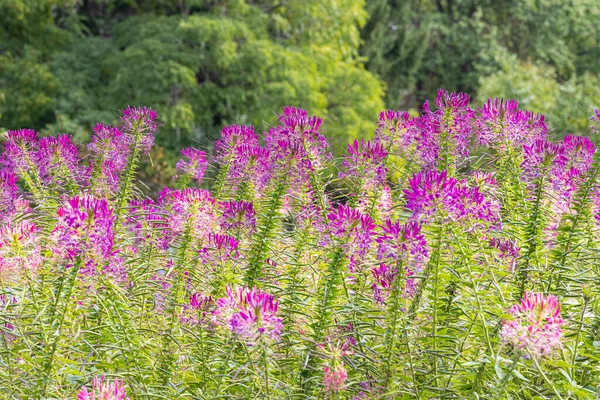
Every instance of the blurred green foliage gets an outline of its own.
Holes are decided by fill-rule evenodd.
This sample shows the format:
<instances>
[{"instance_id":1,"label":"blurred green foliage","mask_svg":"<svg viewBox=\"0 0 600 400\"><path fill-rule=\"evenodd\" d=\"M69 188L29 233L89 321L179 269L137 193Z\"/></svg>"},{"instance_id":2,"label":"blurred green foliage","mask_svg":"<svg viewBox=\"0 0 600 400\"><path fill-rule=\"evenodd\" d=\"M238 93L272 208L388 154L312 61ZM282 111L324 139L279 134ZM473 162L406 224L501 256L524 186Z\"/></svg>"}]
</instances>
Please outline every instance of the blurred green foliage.
<instances>
[{"instance_id":1,"label":"blurred green foliage","mask_svg":"<svg viewBox=\"0 0 600 400\"><path fill-rule=\"evenodd\" d=\"M370 134L374 130L378 111L384 108L416 109L439 88L468 92L480 101L490 96L518 98L523 106L547 114L552 127L561 132L587 133L589 109L600 106L600 2L593 0L0 0L0 129L29 127L47 132L69 132L84 140L95 121L115 122L116 110L130 104L156 107L164 124L157 139L163 161L177 157L176 149L194 144L208 145L223 125L234 123L252 124L265 131L283 105L296 105L325 118L327 134L339 150L349 139Z\"/></svg>"},{"instance_id":2,"label":"blurred green foliage","mask_svg":"<svg viewBox=\"0 0 600 400\"><path fill-rule=\"evenodd\" d=\"M600 71L600 4L597 0L372 0L367 3L367 10L372 17L362 30L363 44L359 52L366 58L366 67L387 83L386 103L392 108L416 108L427 98L432 98L438 87L475 94L479 101L492 97L518 98L522 106L547 114L552 125L557 131L589 133L588 120L591 108L600 106L598 82Z\"/></svg>"},{"instance_id":3,"label":"blurred green foliage","mask_svg":"<svg viewBox=\"0 0 600 400\"><path fill-rule=\"evenodd\" d=\"M326 118L329 135L334 138L334 145L340 146L351 138L374 130L378 113L383 107L383 84L359 62L360 28L368 18L362 0L254 1L230 0L213 1L167 0L72 1L48 0L0 0L0 17L0 55L0 98L1 126L7 129L26 126L49 131L67 131L81 138L86 136L91 124L99 120L111 122L116 118L114 111L129 104L152 106L157 109L164 124L157 139L158 144L170 150L213 139L223 125L235 123L252 124L266 130L282 106L288 104L305 108Z\"/></svg>"}]
</instances>

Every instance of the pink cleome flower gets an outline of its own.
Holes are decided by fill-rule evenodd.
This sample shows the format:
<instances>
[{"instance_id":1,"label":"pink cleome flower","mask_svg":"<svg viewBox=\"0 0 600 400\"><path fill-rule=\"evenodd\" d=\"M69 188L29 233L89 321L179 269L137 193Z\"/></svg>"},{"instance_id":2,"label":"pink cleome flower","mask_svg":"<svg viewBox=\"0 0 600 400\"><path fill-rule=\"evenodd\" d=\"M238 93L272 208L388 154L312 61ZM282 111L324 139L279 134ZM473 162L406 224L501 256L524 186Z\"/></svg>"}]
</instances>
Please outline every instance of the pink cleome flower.
<instances>
[{"instance_id":1,"label":"pink cleome flower","mask_svg":"<svg viewBox=\"0 0 600 400\"><path fill-rule=\"evenodd\" d=\"M227 327L234 333L247 340L251 343L261 337L267 337L274 340L278 339L281 334L283 327L281 318L277 317L278 307L278 303L272 295L263 292L255 287L251 289L245 288L239 288L235 290L231 287L227 285L226 292L226 297L217 300L217 309L214 314L214 322Z\"/></svg>"},{"instance_id":2,"label":"pink cleome flower","mask_svg":"<svg viewBox=\"0 0 600 400\"><path fill-rule=\"evenodd\" d=\"M123 382L117 379L111 382L107 380L102 375L101 379L97 377L93 379L91 391L84 387L78 392L77 400L129 400L123 386Z\"/></svg>"},{"instance_id":3,"label":"pink cleome flower","mask_svg":"<svg viewBox=\"0 0 600 400\"><path fill-rule=\"evenodd\" d=\"M511 308L510 313L514 319L504 322L501 333L501 337L502 341L516 349L524 350L536 357L548 356L556 349L561 347L563 334L561 328L563 321L560 315L560 305L556 297L551 295L545 296L540 293L527 292L522 300L520 304L515 305Z\"/></svg>"},{"instance_id":4,"label":"pink cleome flower","mask_svg":"<svg viewBox=\"0 0 600 400\"><path fill-rule=\"evenodd\" d=\"M323 367L324 372L323 383L326 392L338 392L344 389L345 383L347 379L348 375L344 365L340 365L334 369L327 366Z\"/></svg>"}]
</instances>

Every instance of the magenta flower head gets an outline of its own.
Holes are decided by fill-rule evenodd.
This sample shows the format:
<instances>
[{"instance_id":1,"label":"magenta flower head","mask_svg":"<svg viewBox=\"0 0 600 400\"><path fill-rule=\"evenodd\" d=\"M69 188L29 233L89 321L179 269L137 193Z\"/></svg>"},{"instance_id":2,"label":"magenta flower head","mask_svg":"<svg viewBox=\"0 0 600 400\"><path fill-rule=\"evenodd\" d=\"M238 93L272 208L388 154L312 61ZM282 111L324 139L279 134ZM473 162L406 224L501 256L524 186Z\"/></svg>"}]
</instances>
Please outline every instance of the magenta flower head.
<instances>
[{"instance_id":1,"label":"magenta flower head","mask_svg":"<svg viewBox=\"0 0 600 400\"><path fill-rule=\"evenodd\" d=\"M447 176L446 171L429 170L415 174L409 181L409 188L404 190L405 197L407 202L407 208L413 212L413 219L427 221L433 217L443 220L457 221L469 218L489 222L497 221L496 207L489 201L485 197L478 187L468 187L465 181L459 182L455 179Z\"/></svg>"},{"instance_id":2,"label":"magenta flower head","mask_svg":"<svg viewBox=\"0 0 600 400\"><path fill-rule=\"evenodd\" d=\"M123 382L117 379L113 381L106 380L104 376L100 378L97 377L93 379L91 391L84 387L83 386L78 394L77 400L129 400L126 394L124 387Z\"/></svg>"},{"instance_id":3,"label":"magenta flower head","mask_svg":"<svg viewBox=\"0 0 600 400\"><path fill-rule=\"evenodd\" d=\"M17 223L13 222L0 226L0 284L4 284L17 281L23 272L35 273L42 262L40 237L36 225L24 220Z\"/></svg>"},{"instance_id":4,"label":"magenta flower head","mask_svg":"<svg viewBox=\"0 0 600 400\"><path fill-rule=\"evenodd\" d=\"M416 273L422 272L427 261L428 252L425 238L418 223L410 222L402 224L388 220L382 227L383 233L376 240L379 246L377 259L382 262L379 266L372 269L371 271L375 281L372 286L375 300L384 305L392 290L399 273L405 278L397 284L401 285L403 297L413 296L416 287L414 279L410 277Z\"/></svg>"},{"instance_id":5,"label":"magenta flower head","mask_svg":"<svg viewBox=\"0 0 600 400\"><path fill-rule=\"evenodd\" d=\"M203 178L208 165L205 152L194 148L186 148L181 151L183 158L178 161L176 167L181 175L188 176L196 180L198 184L202 183Z\"/></svg>"},{"instance_id":6,"label":"magenta flower head","mask_svg":"<svg viewBox=\"0 0 600 400\"><path fill-rule=\"evenodd\" d=\"M226 292L226 297L217 300L217 309L214 315L214 321L218 324L226 327L239 336L252 344L260 338L268 338L272 340L277 340L280 336L283 329L282 320L278 316L278 303L272 295L262 292L255 287L251 289L245 288L239 288L235 290L231 287L227 285Z\"/></svg>"},{"instance_id":7,"label":"magenta flower head","mask_svg":"<svg viewBox=\"0 0 600 400\"><path fill-rule=\"evenodd\" d=\"M387 153L382 143L366 141L364 139L360 141L356 140L351 144L348 145L348 153L344 158L342 165L344 169L339 175L340 178L348 178L360 182L359 189L366 190L371 190L378 186L385 184L387 169L384 164Z\"/></svg>"},{"instance_id":8,"label":"magenta flower head","mask_svg":"<svg viewBox=\"0 0 600 400\"><path fill-rule=\"evenodd\" d=\"M319 117L313 116L309 117L306 111L298 108L290 107L284 107L283 114L279 116L280 125L270 129L265 138L266 147L270 150L273 164L277 169L279 176L288 175L287 179L300 184L306 184L308 173L321 169L326 161L332 158L327 140L319 131L322 121Z\"/></svg>"},{"instance_id":9,"label":"magenta flower head","mask_svg":"<svg viewBox=\"0 0 600 400\"><path fill-rule=\"evenodd\" d=\"M17 186L17 177L7 169L0 169L0 222L2 222L15 212L17 206L19 195L18 196L19 190Z\"/></svg>"},{"instance_id":10,"label":"magenta flower head","mask_svg":"<svg viewBox=\"0 0 600 400\"><path fill-rule=\"evenodd\" d=\"M220 203L220 207L222 211L222 215L219 219L219 224L222 230L226 232L231 232L237 235L244 234L250 236L256 228L256 214L252 203L241 201L229 201Z\"/></svg>"},{"instance_id":11,"label":"magenta flower head","mask_svg":"<svg viewBox=\"0 0 600 400\"><path fill-rule=\"evenodd\" d=\"M33 155L38 147L38 134L33 130L27 129L13 131L9 130L7 134L7 141L4 145L4 152L2 162L4 165L19 175L35 167Z\"/></svg>"},{"instance_id":12,"label":"magenta flower head","mask_svg":"<svg viewBox=\"0 0 600 400\"><path fill-rule=\"evenodd\" d=\"M424 268L428 254L426 241L424 236L421 232L421 226L415 222L410 222L402 224L398 221L387 220L382 227L382 233L376 240L379 245L378 250L378 260L388 260L401 261L409 265L416 272L421 272Z\"/></svg>"},{"instance_id":13,"label":"magenta flower head","mask_svg":"<svg viewBox=\"0 0 600 400\"><path fill-rule=\"evenodd\" d=\"M259 197L268 185L271 177L272 171L271 154L269 150L257 145L241 144L236 149L233 163L231 167L230 174L232 184L237 191L243 184L250 185L253 190L255 196Z\"/></svg>"},{"instance_id":14,"label":"magenta flower head","mask_svg":"<svg viewBox=\"0 0 600 400\"><path fill-rule=\"evenodd\" d=\"M92 138L90 144L86 147L90 156L90 180L89 184L93 186L93 194L100 197L114 194L119 189L119 179L121 174L125 168L130 149L128 139L119 129L100 123L95 125L92 131Z\"/></svg>"},{"instance_id":15,"label":"magenta flower head","mask_svg":"<svg viewBox=\"0 0 600 400\"><path fill-rule=\"evenodd\" d=\"M199 293L194 293L190 296L189 303L184 306L184 312L180 319L184 324L201 325L208 325L210 322L212 313L214 306L214 302L211 296L206 296Z\"/></svg>"},{"instance_id":16,"label":"magenta flower head","mask_svg":"<svg viewBox=\"0 0 600 400\"><path fill-rule=\"evenodd\" d=\"M228 235L211 233L209 236L209 245L200 250L200 257L206 265L208 264L217 268L222 268L221 264L225 262L233 260L239 257L238 247L239 243L234 237Z\"/></svg>"},{"instance_id":17,"label":"magenta flower head","mask_svg":"<svg viewBox=\"0 0 600 400\"><path fill-rule=\"evenodd\" d=\"M154 134L157 128L157 115L155 111L150 108L142 107L133 107L129 106L123 110L121 119L122 123L122 129L126 136L128 143L130 144L136 142L136 136L139 140L139 149L144 154L149 154L154 142Z\"/></svg>"},{"instance_id":18,"label":"magenta flower head","mask_svg":"<svg viewBox=\"0 0 600 400\"><path fill-rule=\"evenodd\" d=\"M328 214L329 226L329 236L335 239L343 249L350 262L349 267L352 271L369 251L376 226L373 220L370 216L350 207L338 204L338 208Z\"/></svg>"},{"instance_id":19,"label":"magenta flower head","mask_svg":"<svg viewBox=\"0 0 600 400\"><path fill-rule=\"evenodd\" d=\"M153 249L167 250L170 242L171 237L169 233L168 214L161 206L157 204L151 199L145 199L143 200L134 200L130 202L131 210L127 218L127 224L129 229L134 236L138 245L151 247Z\"/></svg>"},{"instance_id":20,"label":"magenta flower head","mask_svg":"<svg viewBox=\"0 0 600 400\"><path fill-rule=\"evenodd\" d=\"M38 146L38 150L35 154L35 163L37 164L40 176L45 185L59 188L68 187L74 188L74 186L86 181L85 171L79 164L80 158L77 148L72 141L72 136L68 135L59 135L55 137L51 136L44 137L39 140Z\"/></svg>"},{"instance_id":21,"label":"magenta flower head","mask_svg":"<svg viewBox=\"0 0 600 400\"><path fill-rule=\"evenodd\" d=\"M183 234L187 225L191 228L191 234L198 239L202 239L207 238L212 229L214 221L213 211L215 200L208 191L195 188L186 188L186 189L173 191L166 189L162 191L160 202L169 213L169 227L173 236L178 236Z\"/></svg>"},{"instance_id":22,"label":"magenta flower head","mask_svg":"<svg viewBox=\"0 0 600 400\"><path fill-rule=\"evenodd\" d=\"M259 145L258 137L255 133L253 127L241 125L232 125L230 126L225 126L221 131L221 137L215 143L215 158L218 164L228 164L233 158L238 147L242 145L255 146Z\"/></svg>"},{"instance_id":23,"label":"magenta flower head","mask_svg":"<svg viewBox=\"0 0 600 400\"><path fill-rule=\"evenodd\" d=\"M507 262L508 270L513 271L518 259L520 256L520 248L517 246L515 241L510 239L492 238L489 241L490 246L498 251L498 257L503 261Z\"/></svg>"},{"instance_id":24,"label":"magenta flower head","mask_svg":"<svg viewBox=\"0 0 600 400\"><path fill-rule=\"evenodd\" d=\"M545 296L540 293L527 292L521 302L513 306L510 311L513 319L504 322L500 336L502 341L516 349L525 351L536 357L541 357L551 355L553 351L561 347L563 335L561 328L563 321L560 315L560 305L556 297L551 295Z\"/></svg>"},{"instance_id":25,"label":"magenta flower head","mask_svg":"<svg viewBox=\"0 0 600 400\"><path fill-rule=\"evenodd\" d=\"M113 211L105 199L97 199L86 195L69 199L57 210L58 218L56 227L52 233L52 253L60 260L65 260L67 268L73 266L77 259L81 258L82 266L90 268L89 273L93 275L95 266L101 265L113 255L113 243L114 237L113 224L114 218Z\"/></svg>"},{"instance_id":26,"label":"magenta flower head","mask_svg":"<svg viewBox=\"0 0 600 400\"><path fill-rule=\"evenodd\" d=\"M342 391L345 387L345 383L348 377L347 371L342 363L335 368L331 368L327 366L323 367L324 376L323 377L323 383L325 392L338 392Z\"/></svg>"},{"instance_id":27,"label":"magenta flower head","mask_svg":"<svg viewBox=\"0 0 600 400\"><path fill-rule=\"evenodd\" d=\"M550 172L550 179L556 193L560 195L558 200L562 203L566 204L568 210L572 195L579 187L583 182L587 173L591 168L596 147L589 138L580 136L566 135L560 145L557 156Z\"/></svg>"},{"instance_id":28,"label":"magenta flower head","mask_svg":"<svg viewBox=\"0 0 600 400\"><path fill-rule=\"evenodd\" d=\"M479 110L479 115L476 120L476 129L478 142L483 145L487 145L502 151L511 148L515 149L528 144L537 139L546 137L547 127L544 121L544 116L540 114L535 114L529 111L523 111L518 109L518 102L514 100L497 99L489 99Z\"/></svg>"},{"instance_id":29,"label":"magenta flower head","mask_svg":"<svg viewBox=\"0 0 600 400\"><path fill-rule=\"evenodd\" d=\"M468 106L470 99L470 95L463 93L450 92L440 89L438 89L436 98L435 103L438 108L443 110L447 109L460 110L466 110Z\"/></svg>"},{"instance_id":30,"label":"magenta flower head","mask_svg":"<svg viewBox=\"0 0 600 400\"><path fill-rule=\"evenodd\" d=\"M413 121L413 132L410 136L414 137L418 143L416 147L419 163L427 168L440 168L440 162L458 164L462 163L469 154L469 146L472 136L472 128L474 113L468 106L470 96L460 93L449 93L440 89L435 103L438 108L435 112L431 110L428 101L423 106L423 115Z\"/></svg>"},{"instance_id":31,"label":"magenta flower head","mask_svg":"<svg viewBox=\"0 0 600 400\"><path fill-rule=\"evenodd\" d=\"M403 136L410 124L409 122L410 116L408 112L389 110L385 110L380 113L377 130L376 130L374 142L380 143L385 149L393 147L400 143L405 143Z\"/></svg>"},{"instance_id":32,"label":"magenta flower head","mask_svg":"<svg viewBox=\"0 0 600 400\"><path fill-rule=\"evenodd\" d=\"M549 141L544 138L539 138L528 144L523 146L523 161L520 166L523 170L523 178L526 182L530 183L541 176L547 174L556 162L557 165L565 165L565 158L563 153L564 149L557 144Z\"/></svg>"}]
</instances>

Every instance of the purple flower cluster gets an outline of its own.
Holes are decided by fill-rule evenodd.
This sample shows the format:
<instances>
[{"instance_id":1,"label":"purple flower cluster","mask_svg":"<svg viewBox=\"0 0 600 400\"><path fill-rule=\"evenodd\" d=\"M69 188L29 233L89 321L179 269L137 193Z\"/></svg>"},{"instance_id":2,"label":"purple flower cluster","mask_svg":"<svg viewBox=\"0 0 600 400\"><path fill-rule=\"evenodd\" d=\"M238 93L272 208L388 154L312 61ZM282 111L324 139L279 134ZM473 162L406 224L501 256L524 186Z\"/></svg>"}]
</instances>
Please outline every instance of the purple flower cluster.
<instances>
[{"instance_id":1,"label":"purple flower cluster","mask_svg":"<svg viewBox=\"0 0 600 400\"><path fill-rule=\"evenodd\" d=\"M350 270L354 272L359 265L361 261L370 249L376 226L373 220L370 216L350 207L338 204L338 208L329 213L327 217L329 222L328 227L330 236L340 243L344 251L344 253L350 262L349 266Z\"/></svg>"},{"instance_id":2,"label":"purple flower cluster","mask_svg":"<svg viewBox=\"0 0 600 400\"><path fill-rule=\"evenodd\" d=\"M192 235L197 239L205 239L212 230L214 222L213 210L215 201L209 191L192 188L187 188L182 190L171 190L165 189L161 195L161 203L169 213L168 223L173 237L179 236L183 234L186 226L190 226Z\"/></svg>"},{"instance_id":3,"label":"purple flower cluster","mask_svg":"<svg viewBox=\"0 0 600 400\"><path fill-rule=\"evenodd\" d=\"M0 223L8 222L11 216L16 212L19 202L19 190L17 186L17 177L11 172L3 168L0 172Z\"/></svg>"},{"instance_id":4,"label":"purple flower cluster","mask_svg":"<svg viewBox=\"0 0 600 400\"><path fill-rule=\"evenodd\" d=\"M547 127L544 121L544 116L539 114L535 114L529 111L523 111L518 109L518 102L514 100L497 99L489 99L479 110L479 116L476 120L476 130L479 144L486 145L504 151L510 148L516 149L529 144L538 139L543 139L546 137Z\"/></svg>"},{"instance_id":5,"label":"purple flower cluster","mask_svg":"<svg viewBox=\"0 0 600 400\"><path fill-rule=\"evenodd\" d=\"M186 148L181 151L183 158L179 160L176 166L181 175L188 176L196 180L198 184L202 183L203 178L208 165L205 152L194 148Z\"/></svg>"},{"instance_id":6,"label":"purple flower cluster","mask_svg":"<svg viewBox=\"0 0 600 400\"><path fill-rule=\"evenodd\" d=\"M416 289L416 285L411 275L422 272L426 264L428 255L427 244L424 236L421 232L421 226L415 222L410 222L403 224L397 221L393 222L388 219L382 227L382 233L376 239L378 246L377 260L381 262L379 266L372 269L372 273L375 280L372 286L375 299L378 303L384 304L395 284L399 274L404 277L403 282L397 282L402 285L402 296L412 296Z\"/></svg>"},{"instance_id":7,"label":"purple flower cluster","mask_svg":"<svg viewBox=\"0 0 600 400\"><path fill-rule=\"evenodd\" d=\"M224 234L219 234L211 233L209 236L209 244L200 250L200 257L205 264L221 269L224 262L233 260L239 257L238 247L239 243L234 237Z\"/></svg>"},{"instance_id":8,"label":"purple flower cluster","mask_svg":"<svg viewBox=\"0 0 600 400\"><path fill-rule=\"evenodd\" d=\"M128 138L127 142L130 144L135 142L135 136L139 136L139 148L142 154L148 155L154 143L154 134L157 128L157 115L155 111L150 108L142 107L128 107L123 110L121 119L122 123L122 128Z\"/></svg>"},{"instance_id":9,"label":"purple flower cluster","mask_svg":"<svg viewBox=\"0 0 600 400\"><path fill-rule=\"evenodd\" d=\"M363 138L360 142L356 140L351 144L348 145L348 152L343 161L342 166L344 170L339 173L340 178L348 178L360 182L357 189L359 192L368 191L385 184L387 169L384 164L387 153L382 143L366 141Z\"/></svg>"},{"instance_id":10,"label":"purple flower cluster","mask_svg":"<svg viewBox=\"0 0 600 400\"><path fill-rule=\"evenodd\" d=\"M385 110L380 113L378 125L376 132L374 141L381 144L386 149L393 147L404 147L408 142L405 136L410 125L410 116L408 112L404 112L391 110Z\"/></svg>"},{"instance_id":11,"label":"purple flower cluster","mask_svg":"<svg viewBox=\"0 0 600 400\"><path fill-rule=\"evenodd\" d=\"M77 397L77 400L129 400L124 388L123 382L117 379L110 381L103 376L94 378L92 382L92 387L89 391L87 387L82 387Z\"/></svg>"},{"instance_id":12,"label":"purple flower cluster","mask_svg":"<svg viewBox=\"0 0 600 400\"><path fill-rule=\"evenodd\" d=\"M495 208L491 202L487 200L478 187L469 187L464 180L460 181L448 176L446 171L439 172L435 170L428 170L414 175L409 181L409 188L404 190L408 208L413 214L413 219L421 221L429 221L433 218L440 218L444 220L457 221L465 219L479 220L494 223L498 217L495 212Z\"/></svg>"},{"instance_id":13,"label":"purple flower cluster","mask_svg":"<svg viewBox=\"0 0 600 400\"><path fill-rule=\"evenodd\" d=\"M109 196L115 194L119 186L120 177L125 168L130 149L129 138L125 135L117 128L100 123L94 126L91 142L87 147L88 153L91 157L90 166L90 180L89 185L92 186L92 193L96 196Z\"/></svg>"},{"instance_id":14,"label":"purple flower cluster","mask_svg":"<svg viewBox=\"0 0 600 400\"><path fill-rule=\"evenodd\" d=\"M4 149L2 163L5 167L19 175L24 173L35 167L34 162L34 154L37 150L38 144L38 134L34 130L28 129L23 129L21 130L13 131L9 130L7 133L7 141L4 145Z\"/></svg>"},{"instance_id":15,"label":"purple flower cluster","mask_svg":"<svg viewBox=\"0 0 600 400\"><path fill-rule=\"evenodd\" d=\"M8 223L0 227L0 287L8 283L17 281L23 272L28 271L34 273L42 263L41 246L39 232L35 225L27 221Z\"/></svg>"},{"instance_id":16,"label":"purple flower cluster","mask_svg":"<svg viewBox=\"0 0 600 400\"><path fill-rule=\"evenodd\" d=\"M38 142L38 150L35 155L35 161L41 178L46 186L55 187L65 187L87 181L85 172L79 165L79 156L77 147L72 143L72 136L68 135L59 135L55 137L49 136L40 138Z\"/></svg>"},{"instance_id":17,"label":"purple flower cluster","mask_svg":"<svg viewBox=\"0 0 600 400\"><path fill-rule=\"evenodd\" d=\"M272 295L263 292L256 288L239 288L235 290L231 287L227 285L226 292L226 297L217 300L217 308L214 314L214 321L218 324L226 327L252 345L258 338L269 338L276 341L280 336L283 329L282 320L277 316L278 312L278 303Z\"/></svg>"},{"instance_id":18,"label":"purple flower cluster","mask_svg":"<svg viewBox=\"0 0 600 400\"><path fill-rule=\"evenodd\" d=\"M66 267L72 267L79 257L81 261L82 273L93 275L96 271L96 266L104 266L113 255L113 245L114 235L113 224L114 216L112 210L105 199L98 199L85 195L67 199L57 211L58 220L55 228L52 233L52 253L60 260L66 260Z\"/></svg>"},{"instance_id":19,"label":"purple flower cluster","mask_svg":"<svg viewBox=\"0 0 600 400\"><path fill-rule=\"evenodd\" d=\"M315 116L309 116L305 110L286 106L279 118L280 124L270 129L265 138L266 147L270 150L274 173L278 176L286 175L286 179L292 187L298 185L302 186L307 184L309 173L323 168L324 163L333 157L329 151L329 145L325 137L318 132L323 121Z\"/></svg>"},{"instance_id":20,"label":"purple flower cluster","mask_svg":"<svg viewBox=\"0 0 600 400\"><path fill-rule=\"evenodd\" d=\"M252 203L241 201L229 201L220 203L220 206L222 213L219 219L219 224L222 231L235 233L238 237L243 234L248 235L252 235L256 228L256 214Z\"/></svg>"},{"instance_id":21,"label":"purple flower cluster","mask_svg":"<svg viewBox=\"0 0 600 400\"><path fill-rule=\"evenodd\" d=\"M514 319L504 322L500 336L503 342L512 346L516 349L523 350L536 357L548 356L561 347L563 334L561 328L563 321L560 315L560 305L556 297L551 295L545 296L540 293L527 292L519 304L514 305L509 312Z\"/></svg>"}]
</instances>

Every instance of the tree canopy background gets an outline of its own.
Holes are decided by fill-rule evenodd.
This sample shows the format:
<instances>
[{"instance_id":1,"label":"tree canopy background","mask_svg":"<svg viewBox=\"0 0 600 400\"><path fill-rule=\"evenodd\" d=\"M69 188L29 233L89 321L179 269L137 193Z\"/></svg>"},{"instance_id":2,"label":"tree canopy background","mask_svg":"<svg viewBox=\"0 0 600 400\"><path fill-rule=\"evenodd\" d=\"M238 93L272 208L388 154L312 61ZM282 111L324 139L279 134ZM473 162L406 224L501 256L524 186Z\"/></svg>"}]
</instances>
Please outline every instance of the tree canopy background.
<instances>
[{"instance_id":1,"label":"tree canopy background","mask_svg":"<svg viewBox=\"0 0 600 400\"><path fill-rule=\"evenodd\" d=\"M547 114L551 126L559 133L587 133L590 108L600 106L600 3L595 0L173 0L0 0L0 130L28 127L48 133L67 132L85 140L91 124L100 120L111 123L117 118L115 111L130 104L151 106L159 111L164 125L159 133L153 158L158 167L171 168L179 147L210 144L223 125L235 123L252 124L265 131L283 105L296 105L325 118L327 134L336 149L353 138L370 134L374 129L380 109L416 109L439 88L467 92L480 101L496 96L520 99L523 107Z\"/></svg>"}]
</instances>

